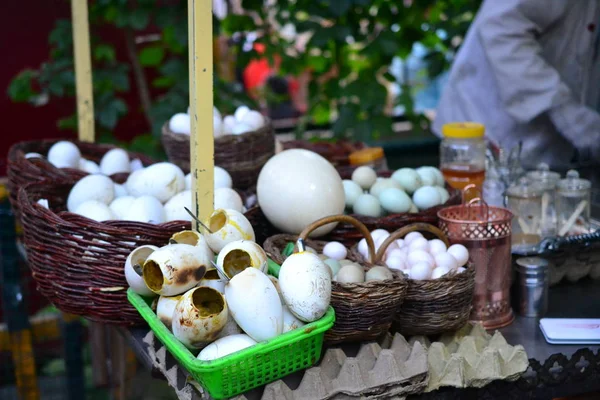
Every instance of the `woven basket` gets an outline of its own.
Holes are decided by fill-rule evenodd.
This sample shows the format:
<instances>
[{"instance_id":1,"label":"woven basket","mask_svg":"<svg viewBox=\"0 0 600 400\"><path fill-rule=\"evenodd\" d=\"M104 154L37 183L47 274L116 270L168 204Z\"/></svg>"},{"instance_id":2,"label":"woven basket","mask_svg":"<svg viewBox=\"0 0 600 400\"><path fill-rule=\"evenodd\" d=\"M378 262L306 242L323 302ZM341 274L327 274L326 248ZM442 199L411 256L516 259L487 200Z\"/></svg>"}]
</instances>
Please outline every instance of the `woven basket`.
<instances>
[{"instance_id":1,"label":"woven basket","mask_svg":"<svg viewBox=\"0 0 600 400\"><path fill-rule=\"evenodd\" d=\"M333 328L326 333L325 339L329 344L373 340L389 330L395 313L403 301L407 287L407 282L403 275L392 271L394 279L382 281L373 281L357 284L345 284L332 281L332 288L331 303L336 313L336 320ZM315 229L319 227L335 221L350 223L360 230L368 242L372 260L375 254L373 241L367 228L354 218L342 215L323 218L309 225L299 236L289 235L276 235L269 238L264 244L265 250L273 260L280 264L284 262L283 250L289 242L295 242L298 238L302 238L306 244L320 252L327 242L307 239L308 235ZM346 257L351 260L360 262L368 271L374 264L360 260L359 255L352 251Z\"/></svg>"},{"instance_id":2,"label":"woven basket","mask_svg":"<svg viewBox=\"0 0 600 400\"><path fill-rule=\"evenodd\" d=\"M228 171L232 178L234 188L245 189L256 185L260 171L266 162L275 154L275 143L274 130L270 120L266 118L265 125L258 130L240 135L226 135L216 138L214 142L214 163ZM162 142L168 157L169 161L177 165L187 173L190 169L190 135L172 133L166 122L162 129Z\"/></svg>"},{"instance_id":3,"label":"woven basket","mask_svg":"<svg viewBox=\"0 0 600 400\"><path fill-rule=\"evenodd\" d=\"M405 299L394 318L393 329L405 336L416 335L434 335L457 330L464 326L468 321L472 305L475 283L475 269L468 265L463 273L453 272L437 279L425 280L408 280L408 288ZM379 264L383 264L382 260L388 246L394 241L403 237L410 232L417 231L429 233L443 241L449 247L448 239L441 230L432 225L424 223L415 223L393 232L381 245L377 253L376 259Z\"/></svg>"},{"instance_id":4,"label":"woven basket","mask_svg":"<svg viewBox=\"0 0 600 400\"><path fill-rule=\"evenodd\" d=\"M89 174L78 169L58 168L49 163L46 159L34 158L29 159L25 158L25 154L34 152L46 155L51 146L64 139L48 140L26 141L17 143L10 148L8 155L8 164L7 173L9 180L9 191L11 204L16 217L20 220L20 211L18 201L18 195L19 189L29 183L49 179L79 179ZM110 150L117 147L112 145L98 144L69 140L78 147L83 158L99 163L103 155ZM129 152L130 159L140 159L145 167L156 161L142 154ZM115 181L123 182L128 174L116 174L110 177Z\"/></svg>"},{"instance_id":5,"label":"woven basket","mask_svg":"<svg viewBox=\"0 0 600 400\"><path fill-rule=\"evenodd\" d=\"M65 211L68 194L77 179L53 179L28 184L19 190L19 203L21 207L28 261L39 289L56 307L65 312L83 316L91 320L109 324L130 326L144 322L138 312L129 304L126 293L128 285L125 279L123 267L127 256L134 248L143 245L163 246L174 233L190 228L189 222L175 221L158 225L127 221L117 221L97 222L76 214ZM40 198L48 199L52 211L35 203Z\"/></svg>"}]
</instances>

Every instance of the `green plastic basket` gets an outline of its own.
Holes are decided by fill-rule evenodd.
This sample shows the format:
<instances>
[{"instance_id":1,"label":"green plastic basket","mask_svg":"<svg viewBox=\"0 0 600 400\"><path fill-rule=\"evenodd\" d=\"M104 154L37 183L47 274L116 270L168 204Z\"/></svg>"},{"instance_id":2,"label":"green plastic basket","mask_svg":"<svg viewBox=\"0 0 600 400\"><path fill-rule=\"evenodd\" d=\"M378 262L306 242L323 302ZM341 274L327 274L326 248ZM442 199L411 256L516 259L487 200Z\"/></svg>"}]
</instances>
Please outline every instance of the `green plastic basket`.
<instances>
[{"instance_id":1,"label":"green plastic basket","mask_svg":"<svg viewBox=\"0 0 600 400\"><path fill-rule=\"evenodd\" d=\"M149 306L151 299L142 297L128 289L127 293L129 301L147 322L153 332L167 349L203 388L215 399L229 398L281 378L298 370L304 369L314 364L320 359L324 335L334 324L335 316L333 308L329 307L328 311L321 319L267 341L210 362L198 360L194 354L179 342L159 319ZM279 265L269 260L269 274L278 277Z\"/></svg>"}]
</instances>

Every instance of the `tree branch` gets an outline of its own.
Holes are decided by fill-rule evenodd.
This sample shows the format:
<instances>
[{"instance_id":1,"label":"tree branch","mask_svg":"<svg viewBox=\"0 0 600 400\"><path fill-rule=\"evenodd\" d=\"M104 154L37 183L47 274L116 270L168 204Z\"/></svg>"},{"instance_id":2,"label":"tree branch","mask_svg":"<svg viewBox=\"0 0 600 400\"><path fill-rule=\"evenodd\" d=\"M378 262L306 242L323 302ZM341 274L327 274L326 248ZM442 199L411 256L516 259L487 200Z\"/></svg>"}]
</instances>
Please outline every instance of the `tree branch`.
<instances>
[{"instance_id":1,"label":"tree branch","mask_svg":"<svg viewBox=\"0 0 600 400\"><path fill-rule=\"evenodd\" d=\"M137 86L139 98L145 117L152 130L153 124L153 119L151 115L151 108L152 104L149 90L144 71L138 59L136 48L134 33L132 29L126 27L125 32L125 37L127 52L133 71L134 78Z\"/></svg>"}]
</instances>

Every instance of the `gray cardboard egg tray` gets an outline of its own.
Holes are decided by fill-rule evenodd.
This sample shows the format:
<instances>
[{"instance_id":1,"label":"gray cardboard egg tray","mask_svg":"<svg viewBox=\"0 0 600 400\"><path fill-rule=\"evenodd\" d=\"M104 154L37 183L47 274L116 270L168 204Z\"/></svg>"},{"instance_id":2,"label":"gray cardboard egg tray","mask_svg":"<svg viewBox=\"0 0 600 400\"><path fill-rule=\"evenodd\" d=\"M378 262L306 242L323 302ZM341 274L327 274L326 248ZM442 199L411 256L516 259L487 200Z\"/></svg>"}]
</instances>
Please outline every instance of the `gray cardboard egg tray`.
<instances>
[{"instance_id":1,"label":"gray cardboard egg tray","mask_svg":"<svg viewBox=\"0 0 600 400\"><path fill-rule=\"evenodd\" d=\"M432 391L442 386L465 387L481 387L494 380L500 379L513 380L528 368L527 356L522 346L509 346L498 331L492 337L479 325L468 325L454 334L443 336L439 342L431 343L426 337L414 337L408 342L399 333L393 337L388 334L379 343L373 342L326 349L320 365L290 375L282 379L234 398L236 400L291 400L402 399L411 394ZM154 365L166 378L181 400L209 400L210 398L198 384L177 364L150 331L144 340L148 344L150 357Z\"/></svg>"}]
</instances>

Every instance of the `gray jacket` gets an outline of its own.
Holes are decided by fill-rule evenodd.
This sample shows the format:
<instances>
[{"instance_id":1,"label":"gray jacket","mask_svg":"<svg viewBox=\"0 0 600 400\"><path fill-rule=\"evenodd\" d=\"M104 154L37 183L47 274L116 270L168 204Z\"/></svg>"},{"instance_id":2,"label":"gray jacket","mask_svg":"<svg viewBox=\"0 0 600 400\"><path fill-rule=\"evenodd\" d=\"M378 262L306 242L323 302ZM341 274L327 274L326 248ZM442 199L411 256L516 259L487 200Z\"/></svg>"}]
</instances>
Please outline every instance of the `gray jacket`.
<instances>
[{"instance_id":1,"label":"gray jacket","mask_svg":"<svg viewBox=\"0 0 600 400\"><path fill-rule=\"evenodd\" d=\"M523 140L522 160L527 168L543 161L556 168L583 165L600 160L600 54L600 0L485 0L475 19L453 64L448 82L441 97L433 127L439 136L443 123L455 121L474 121L486 124L486 137L508 149Z\"/></svg>"}]
</instances>

